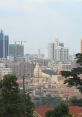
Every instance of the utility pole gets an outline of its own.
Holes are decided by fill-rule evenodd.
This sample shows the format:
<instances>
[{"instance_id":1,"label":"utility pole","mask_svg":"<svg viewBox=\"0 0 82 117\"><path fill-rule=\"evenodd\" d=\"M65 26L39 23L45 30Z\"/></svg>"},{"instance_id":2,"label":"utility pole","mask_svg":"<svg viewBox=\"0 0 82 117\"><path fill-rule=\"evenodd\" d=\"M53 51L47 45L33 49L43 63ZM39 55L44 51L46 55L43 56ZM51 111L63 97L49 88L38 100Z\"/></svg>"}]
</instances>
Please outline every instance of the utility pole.
<instances>
[{"instance_id":1,"label":"utility pole","mask_svg":"<svg viewBox=\"0 0 82 117\"><path fill-rule=\"evenodd\" d=\"M23 80L23 92L25 95L25 60L24 62L24 69Z\"/></svg>"},{"instance_id":2,"label":"utility pole","mask_svg":"<svg viewBox=\"0 0 82 117\"><path fill-rule=\"evenodd\" d=\"M23 92L25 95L25 75L23 75Z\"/></svg>"},{"instance_id":3,"label":"utility pole","mask_svg":"<svg viewBox=\"0 0 82 117\"><path fill-rule=\"evenodd\" d=\"M23 91L24 95L26 92L25 81L25 77L28 77L29 75L30 74L26 75L25 72L26 69L25 64L25 60L24 62L24 66L22 67L24 67L23 80Z\"/></svg>"}]
</instances>

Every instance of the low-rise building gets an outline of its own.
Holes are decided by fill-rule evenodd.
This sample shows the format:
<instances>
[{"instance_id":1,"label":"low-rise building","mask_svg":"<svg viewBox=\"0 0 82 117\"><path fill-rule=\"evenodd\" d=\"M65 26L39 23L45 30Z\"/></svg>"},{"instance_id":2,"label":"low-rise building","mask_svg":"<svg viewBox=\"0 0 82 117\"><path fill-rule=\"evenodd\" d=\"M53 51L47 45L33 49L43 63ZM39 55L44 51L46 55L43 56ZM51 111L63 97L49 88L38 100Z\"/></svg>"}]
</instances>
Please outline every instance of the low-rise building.
<instances>
[{"instance_id":1,"label":"low-rise building","mask_svg":"<svg viewBox=\"0 0 82 117\"><path fill-rule=\"evenodd\" d=\"M34 116L35 117L46 117L46 112L50 110L53 110L53 108L45 107L37 107L36 109L35 107ZM82 107L76 106L70 106L69 109L69 114L70 112L73 116L74 117L82 117Z\"/></svg>"},{"instance_id":2,"label":"low-rise building","mask_svg":"<svg viewBox=\"0 0 82 117\"><path fill-rule=\"evenodd\" d=\"M0 80L2 80L4 76L4 75L11 74L12 74L12 72L11 68L10 68L4 63L0 63Z\"/></svg>"}]
</instances>

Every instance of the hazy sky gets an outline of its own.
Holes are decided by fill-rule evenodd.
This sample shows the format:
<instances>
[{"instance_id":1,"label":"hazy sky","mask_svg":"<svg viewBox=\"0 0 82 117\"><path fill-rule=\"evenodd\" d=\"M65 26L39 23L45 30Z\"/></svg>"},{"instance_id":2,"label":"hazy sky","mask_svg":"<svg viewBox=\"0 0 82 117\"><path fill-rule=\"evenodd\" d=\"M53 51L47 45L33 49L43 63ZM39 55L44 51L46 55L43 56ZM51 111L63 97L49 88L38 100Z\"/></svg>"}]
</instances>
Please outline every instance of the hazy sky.
<instances>
[{"instance_id":1,"label":"hazy sky","mask_svg":"<svg viewBox=\"0 0 82 117\"><path fill-rule=\"evenodd\" d=\"M57 36L59 38L60 42L64 42L66 47L67 47L71 50L69 51L74 53L80 51L80 40L82 36L82 0L0 0L0 29L3 29L5 33L9 35L10 39L10 42L14 42L14 40L22 40L26 41L25 46L25 52L30 53L28 52L35 53L37 52L37 49L41 49L42 52L44 52L47 47L48 42L52 42Z\"/></svg>"}]
</instances>

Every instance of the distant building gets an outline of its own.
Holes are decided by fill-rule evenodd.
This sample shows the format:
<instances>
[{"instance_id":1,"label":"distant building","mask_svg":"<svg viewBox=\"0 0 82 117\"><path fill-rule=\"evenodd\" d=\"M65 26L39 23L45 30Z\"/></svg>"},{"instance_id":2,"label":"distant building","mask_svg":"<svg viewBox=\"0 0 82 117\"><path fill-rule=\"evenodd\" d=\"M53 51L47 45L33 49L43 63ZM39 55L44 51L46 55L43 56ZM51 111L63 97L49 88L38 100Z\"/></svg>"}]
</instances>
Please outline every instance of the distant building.
<instances>
[{"instance_id":1,"label":"distant building","mask_svg":"<svg viewBox=\"0 0 82 117\"><path fill-rule=\"evenodd\" d=\"M59 43L59 46L64 47L64 43Z\"/></svg>"},{"instance_id":2,"label":"distant building","mask_svg":"<svg viewBox=\"0 0 82 117\"><path fill-rule=\"evenodd\" d=\"M2 80L4 76L4 75L11 74L12 74L12 72L11 68L10 68L4 63L0 63L0 80Z\"/></svg>"},{"instance_id":3,"label":"distant building","mask_svg":"<svg viewBox=\"0 0 82 117\"><path fill-rule=\"evenodd\" d=\"M81 54L82 52L82 38L81 41L81 45L80 43L81 47Z\"/></svg>"},{"instance_id":4,"label":"distant building","mask_svg":"<svg viewBox=\"0 0 82 117\"><path fill-rule=\"evenodd\" d=\"M49 43L48 46L48 58L50 59L54 59L54 43Z\"/></svg>"},{"instance_id":5,"label":"distant building","mask_svg":"<svg viewBox=\"0 0 82 117\"><path fill-rule=\"evenodd\" d=\"M60 42L56 41L53 43L49 43L48 46L48 59L55 60L57 62L67 62L69 59L69 49L64 47L64 44L62 43L58 43Z\"/></svg>"},{"instance_id":6,"label":"distant building","mask_svg":"<svg viewBox=\"0 0 82 117\"><path fill-rule=\"evenodd\" d=\"M9 54L9 39L8 35L5 35L4 39L5 37L5 59Z\"/></svg>"},{"instance_id":7,"label":"distant building","mask_svg":"<svg viewBox=\"0 0 82 117\"><path fill-rule=\"evenodd\" d=\"M9 47L9 56L16 57L23 57L24 55L24 46L20 44L10 44Z\"/></svg>"},{"instance_id":8,"label":"distant building","mask_svg":"<svg viewBox=\"0 0 82 117\"><path fill-rule=\"evenodd\" d=\"M24 61L20 62L21 61L17 62L14 62L10 64L10 68L11 68L14 75L17 75L15 76L19 79L22 79L24 75L26 75L24 76L29 78L33 77L33 75L35 64L27 62L22 62Z\"/></svg>"},{"instance_id":9,"label":"distant building","mask_svg":"<svg viewBox=\"0 0 82 117\"><path fill-rule=\"evenodd\" d=\"M0 58L7 58L7 57L9 54L9 39L8 35L4 35L3 31L1 31L0 34Z\"/></svg>"},{"instance_id":10,"label":"distant building","mask_svg":"<svg viewBox=\"0 0 82 117\"><path fill-rule=\"evenodd\" d=\"M60 62L67 62L69 59L69 52L68 48L62 47L57 47L59 48L55 48L54 51L54 60Z\"/></svg>"}]
</instances>

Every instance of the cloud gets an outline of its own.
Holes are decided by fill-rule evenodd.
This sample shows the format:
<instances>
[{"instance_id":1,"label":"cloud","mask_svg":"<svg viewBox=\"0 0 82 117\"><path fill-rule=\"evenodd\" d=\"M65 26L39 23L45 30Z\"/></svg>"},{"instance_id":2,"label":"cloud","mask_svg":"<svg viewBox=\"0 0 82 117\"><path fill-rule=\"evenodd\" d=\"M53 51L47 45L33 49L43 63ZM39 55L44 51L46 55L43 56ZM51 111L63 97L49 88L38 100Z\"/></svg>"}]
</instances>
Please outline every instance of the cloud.
<instances>
[{"instance_id":1,"label":"cloud","mask_svg":"<svg viewBox=\"0 0 82 117\"><path fill-rule=\"evenodd\" d=\"M82 24L81 22L82 20L81 14L82 8L79 4L82 0L0 0L0 27L7 31L12 41L15 38L23 40L24 39L28 40L28 45L32 45L29 47L33 47L34 50L38 49L36 48L44 48L50 38L50 42L55 36L56 35L62 39L70 48L75 48L71 45L73 44L75 38L77 40L81 36ZM79 43L79 41L76 41L76 43ZM18 13L19 14L21 15L20 17L19 17ZM27 50L25 51L28 51L28 47ZM22 15L21 14L23 14L23 17ZM3 15L1 15L2 13ZM4 17L2 16L4 15ZM34 38L34 42L33 40ZM74 4L75 3L77 4ZM43 44L43 47L42 46Z\"/></svg>"},{"instance_id":2,"label":"cloud","mask_svg":"<svg viewBox=\"0 0 82 117\"><path fill-rule=\"evenodd\" d=\"M46 9L47 11L49 6L54 4L55 7L55 4L60 3L60 4L66 1L64 0L0 0L0 9L1 11L5 11L12 12L12 11L22 13L26 13L34 11L42 10Z\"/></svg>"},{"instance_id":3,"label":"cloud","mask_svg":"<svg viewBox=\"0 0 82 117\"><path fill-rule=\"evenodd\" d=\"M3 8L11 8L16 6L17 4L17 0L0 0L0 9Z\"/></svg>"},{"instance_id":4,"label":"cloud","mask_svg":"<svg viewBox=\"0 0 82 117\"><path fill-rule=\"evenodd\" d=\"M38 9L42 8L46 8L46 1L48 0L0 0L0 11L5 11L12 12L13 11L18 12L22 13L20 12L26 13L31 12Z\"/></svg>"}]
</instances>

